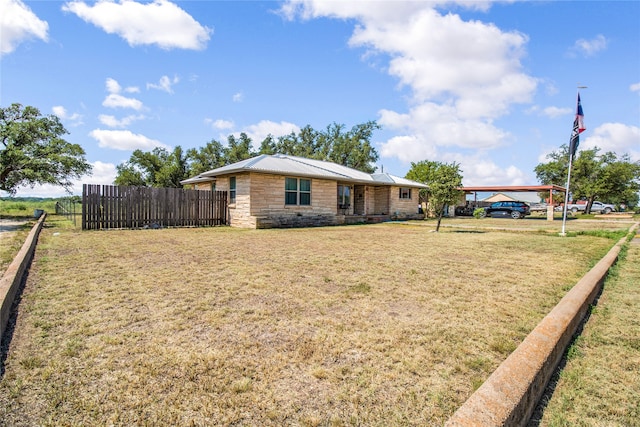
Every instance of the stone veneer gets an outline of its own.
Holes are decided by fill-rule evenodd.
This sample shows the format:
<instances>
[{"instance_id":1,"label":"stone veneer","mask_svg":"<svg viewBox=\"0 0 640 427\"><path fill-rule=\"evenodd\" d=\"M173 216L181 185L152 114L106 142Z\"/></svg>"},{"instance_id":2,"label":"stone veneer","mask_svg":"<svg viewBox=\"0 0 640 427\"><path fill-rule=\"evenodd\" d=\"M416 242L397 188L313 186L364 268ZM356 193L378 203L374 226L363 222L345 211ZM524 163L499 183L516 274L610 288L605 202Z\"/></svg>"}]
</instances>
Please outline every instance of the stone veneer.
<instances>
[{"instance_id":1,"label":"stone veneer","mask_svg":"<svg viewBox=\"0 0 640 427\"><path fill-rule=\"evenodd\" d=\"M236 199L234 204L229 200L230 226L244 228L280 228L336 225L345 223L345 216L342 211L338 212L337 199L337 181L311 178L311 206L285 205L285 176L251 172L245 172L236 174L216 177L216 191L229 191L229 177L236 176ZM412 188L412 199L399 199L399 186L365 186L365 208L364 217L374 215L388 215L393 219L413 218L417 212L418 188ZM208 182L195 185L199 189L212 188ZM353 210L353 201L347 214L351 214ZM354 195L352 190L352 200Z\"/></svg>"}]
</instances>

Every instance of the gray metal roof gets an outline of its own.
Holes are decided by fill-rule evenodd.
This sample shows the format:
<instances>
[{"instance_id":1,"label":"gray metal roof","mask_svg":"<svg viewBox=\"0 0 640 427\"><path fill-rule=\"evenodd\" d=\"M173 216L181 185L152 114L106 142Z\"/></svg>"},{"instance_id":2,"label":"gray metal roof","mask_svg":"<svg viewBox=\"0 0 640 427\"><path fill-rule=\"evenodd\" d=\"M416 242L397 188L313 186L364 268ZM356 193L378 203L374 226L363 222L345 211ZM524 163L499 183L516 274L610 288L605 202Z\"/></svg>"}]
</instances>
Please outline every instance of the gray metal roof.
<instances>
[{"instance_id":1,"label":"gray metal roof","mask_svg":"<svg viewBox=\"0 0 640 427\"><path fill-rule=\"evenodd\" d=\"M263 155L258 156L206 172L192 178L182 181L183 184L202 182L219 176L242 172L258 172L271 174L301 176L325 179L331 179L343 182L362 183L376 185L399 185L423 188L428 188L424 184L387 174L370 174L341 165L335 163L299 157L278 154L274 155Z\"/></svg>"}]
</instances>

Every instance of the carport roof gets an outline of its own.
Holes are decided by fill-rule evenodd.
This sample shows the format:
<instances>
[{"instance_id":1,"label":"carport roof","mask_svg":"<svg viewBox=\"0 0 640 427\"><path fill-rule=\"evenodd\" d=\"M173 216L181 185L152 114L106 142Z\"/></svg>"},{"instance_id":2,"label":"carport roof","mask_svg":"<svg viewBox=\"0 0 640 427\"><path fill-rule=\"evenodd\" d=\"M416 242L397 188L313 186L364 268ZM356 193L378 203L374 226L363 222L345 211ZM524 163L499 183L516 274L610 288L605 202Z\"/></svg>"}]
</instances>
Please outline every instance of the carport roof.
<instances>
[{"instance_id":1,"label":"carport roof","mask_svg":"<svg viewBox=\"0 0 640 427\"><path fill-rule=\"evenodd\" d=\"M460 189L468 193L479 192L530 192L551 191L564 192L567 190L564 187L556 185L525 185L521 186L483 186L467 187L463 187Z\"/></svg>"}]
</instances>

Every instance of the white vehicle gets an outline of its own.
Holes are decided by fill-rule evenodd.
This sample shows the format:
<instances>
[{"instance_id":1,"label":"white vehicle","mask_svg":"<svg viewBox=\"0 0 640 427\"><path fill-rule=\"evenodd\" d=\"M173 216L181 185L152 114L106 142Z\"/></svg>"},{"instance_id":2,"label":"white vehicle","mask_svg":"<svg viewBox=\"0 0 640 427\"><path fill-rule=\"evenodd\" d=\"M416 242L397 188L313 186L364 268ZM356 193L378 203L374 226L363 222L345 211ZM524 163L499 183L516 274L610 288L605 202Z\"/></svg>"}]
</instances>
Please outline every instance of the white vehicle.
<instances>
[{"instance_id":1,"label":"white vehicle","mask_svg":"<svg viewBox=\"0 0 640 427\"><path fill-rule=\"evenodd\" d=\"M607 214L616 211L615 206L611 204L606 204L602 202L598 201L594 201L591 208L591 213L600 213ZM582 204L567 204L567 210L573 213L582 212L586 211L587 203Z\"/></svg>"}]
</instances>

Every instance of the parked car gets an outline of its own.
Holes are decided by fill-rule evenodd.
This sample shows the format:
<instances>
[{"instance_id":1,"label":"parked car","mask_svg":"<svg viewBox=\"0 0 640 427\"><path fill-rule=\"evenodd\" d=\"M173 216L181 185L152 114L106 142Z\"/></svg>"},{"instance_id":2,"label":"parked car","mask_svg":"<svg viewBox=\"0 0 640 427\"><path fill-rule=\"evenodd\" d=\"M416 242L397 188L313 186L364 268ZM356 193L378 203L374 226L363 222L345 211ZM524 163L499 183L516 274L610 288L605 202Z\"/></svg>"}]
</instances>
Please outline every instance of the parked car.
<instances>
[{"instance_id":1,"label":"parked car","mask_svg":"<svg viewBox=\"0 0 640 427\"><path fill-rule=\"evenodd\" d=\"M515 219L521 218L530 214L530 208L526 203L517 201L504 201L500 202L495 202L488 207L484 208L483 217L487 216L492 217L509 216Z\"/></svg>"},{"instance_id":2,"label":"parked car","mask_svg":"<svg viewBox=\"0 0 640 427\"><path fill-rule=\"evenodd\" d=\"M616 211L615 206L611 204L607 204L599 201L594 201L591 207L591 213L599 213L608 214ZM572 213L583 212L586 210L587 203L568 204L566 209L572 212Z\"/></svg>"}]
</instances>

